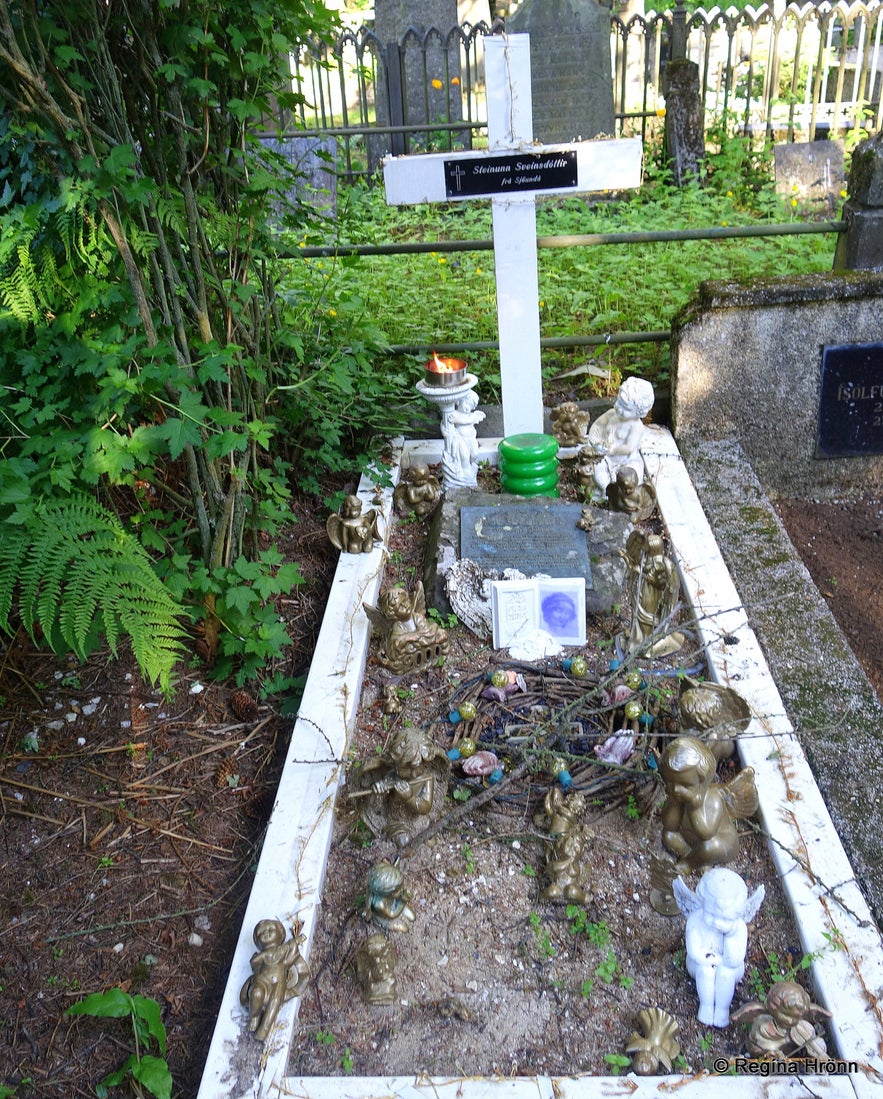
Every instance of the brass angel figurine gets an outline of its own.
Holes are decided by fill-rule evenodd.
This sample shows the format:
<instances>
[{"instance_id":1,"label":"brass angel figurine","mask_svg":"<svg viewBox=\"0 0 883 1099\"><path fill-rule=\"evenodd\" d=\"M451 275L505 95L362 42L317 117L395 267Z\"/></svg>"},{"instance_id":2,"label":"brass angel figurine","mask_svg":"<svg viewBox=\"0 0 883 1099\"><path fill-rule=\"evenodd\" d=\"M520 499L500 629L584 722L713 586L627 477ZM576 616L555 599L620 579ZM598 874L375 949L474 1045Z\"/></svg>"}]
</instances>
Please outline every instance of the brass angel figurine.
<instances>
[{"instance_id":1,"label":"brass angel figurine","mask_svg":"<svg viewBox=\"0 0 883 1099\"><path fill-rule=\"evenodd\" d=\"M658 1007L641 1009L637 1017L638 1029L630 1035L628 1044L625 1048L626 1053L633 1054L631 1069L639 1075L654 1075L658 1073L661 1065L670 1073L673 1069L673 1063L680 1053L679 1034L679 1024L668 1012Z\"/></svg>"},{"instance_id":2,"label":"brass angel figurine","mask_svg":"<svg viewBox=\"0 0 883 1099\"><path fill-rule=\"evenodd\" d=\"M412 512L420 519L426 518L434 512L441 497L441 487L437 477L432 474L425 463L419 463L411 467L407 480L400 481L393 492L393 505L398 515L406 516Z\"/></svg>"},{"instance_id":3,"label":"brass angel figurine","mask_svg":"<svg viewBox=\"0 0 883 1099\"><path fill-rule=\"evenodd\" d=\"M412 726L403 726L396 731L388 747L380 757L370 759L356 776L353 798L364 798L366 802L362 812L365 823L375 835L388 838L401 847L430 825L443 809L450 773L450 762L445 751L430 741L422 731Z\"/></svg>"},{"instance_id":4,"label":"brass angel figurine","mask_svg":"<svg viewBox=\"0 0 883 1099\"><path fill-rule=\"evenodd\" d=\"M580 410L576 402L567 401L552 409L550 414L552 433L561 447L578 447L587 443L587 434L590 417L590 413Z\"/></svg>"},{"instance_id":5,"label":"brass angel figurine","mask_svg":"<svg viewBox=\"0 0 883 1099\"><path fill-rule=\"evenodd\" d=\"M384 935L378 932L370 935L361 946L355 956L355 965L357 977L361 987L363 1000L368 1004L375 1006L387 1006L393 1004L396 998L396 978L395 974L396 954L393 944L386 939Z\"/></svg>"},{"instance_id":6,"label":"brass angel figurine","mask_svg":"<svg viewBox=\"0 0 883 1099\"><path fill-rule=\"evenodd\" d=\"M381 541L379 512L373 508L363 513L363 505L358 496L350 495L344 499L340 515L332 514L327 518L326 529L329 539L334 547L345 553L369 553L373 550L375 542Z\"/></svg>"},{"instance_id":7,"label":"brass angel figurine","mask_svg":"<svg viewBox=\"0 0 883 1099\"><path fill-rule=\"evenodd\" d=\"M735 739L750 725L751 713L745 700L732 688L712 682L700 682L685 676L688 687L681 694L679 702L679 730L686 735L695 735L705 742L719 762L731 756L735 749Z\"/></svg>"},{"instance_id":8,"label":"brass angel figurine","mask_svg":"<svg viewBox=\"0 0 883 1099\"><path fill-rule=\"evenodd\" d=\"M395 674L404 674L438 662L448 651L448 639L445 629L427 618L423 583L418 581L412 594L402 587L389 589L380 596L376 607L363 603L364 609L372 625L381 636L382 660Z\"/></svg>"},{"instance_id":9,"label":"brass angel figurine","mask_svg":"<svg viewBox=\"0 0 883 1099\"><path fill-rule=\"evenodd\" d=\"M249 1010L248 1030L261 1042L268 1037L283 1003L303 994L310 977L307 964L300 951L300 945L306 938L299 933L299 926L295 927L292 939L286 942L286 931L280 920L265 919L258 922L254 928L253 939L258 949L250 959L252 974L244 984L240 992L240 1003Z\"/></svg>"},{"instance_id":10,"label":"brass angel figurine","mask_svg":"<svg viewBox=\"0 0 883 1099\"><path fill-rule=\"evenodd\" d=\"M744 768L727 784L715 783L717 761L711 749L695 737L679 736L669 743L660 759L659 772L665 784L666 800L661 812L663 845L676 857L678 874L731 862L738 855L739 841L734 820L748 818L756 812L759 802L752 768Z\"/></svg>"},{"instance_id":11,"label":"brass angel figurine","mask_svg":"<svg viewBox=\"0 0 883 1099\"><path fill-rule=\"evenodd\" d=\"M753 1057L761 1058L784 1057L809 1057L820 1059L828 1057L826 1045L815 1024L831 1016L831 1012L812 1002L807 992L792 979L773 983L763 1002L751 1001L732 1014L731 1021L735 1023L750 1022L751 1026L747 1039L748 1050Z\"/></svg>"},{"instance_id":12,"label":"brass angel figurine","mask_svg":"<svg viewBox=\"0 0 883 1099\"><path fill-rule=\"evenodd\" d=\"M657 505L657 498L655 489L649 482L640 482L638 472L632 466L622 466L617 472L615 479L608 484L605 491L611 510L627 514L634 523L649 519Z\"/></svg>"},{"instance_id":13,"label":"brass angel figurine","mask_svg":"<svg viewBox=\"0 0 883 1099\"><path fill-rule=\"evenodd\" d=\"M662 536L653 534L647 535L636 529L629 536L624 553L627 570L627 587L632 609L632 621L627 645L628 653L640 652L650 657L668 655L678 651L684 644L685 634L670 629L670 621L678 604L680 582L675 563L666 552Z\"/></svg>"}]
</instances>

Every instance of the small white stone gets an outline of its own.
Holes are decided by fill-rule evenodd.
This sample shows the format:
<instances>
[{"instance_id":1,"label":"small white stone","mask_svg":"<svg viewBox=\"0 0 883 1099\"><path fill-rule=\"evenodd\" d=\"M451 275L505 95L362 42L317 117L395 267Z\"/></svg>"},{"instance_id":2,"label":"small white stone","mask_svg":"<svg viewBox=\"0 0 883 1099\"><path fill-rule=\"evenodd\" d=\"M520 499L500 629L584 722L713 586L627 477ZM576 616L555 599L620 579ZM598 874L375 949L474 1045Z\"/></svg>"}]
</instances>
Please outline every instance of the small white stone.
<instances>
[{"instance_id":1,"label":"small white stone","mask_svg":"<svg viewBox=\"0 0 883 1099\"><path fill-rule=\"evenodd\" d=\"M122 953L124 949L124 945L122 942L118 942L118 943L114 945L113 950L116 954Z\"/></svg>"},{"instance_id":2,"label":"small white stone","mask_svg":"<svg viewBox=\"0 0 883 1099\"><path fill-rule=\"evenodd\" d=\"M84 737L78 737L76 742L78 746L82 747L85 746L86 742L86 738Z\"/></svg>"},{"instance_id":3,"label":"small white stone","mask_svg":"<svg viewBox=\"0 0 883 1099\"><path fill-rule=\"evenodd\" d=\"M521 844L519 840L514 840L511 846L513 850L520 850L521 848Z\"/></svg>"},{"instance_id":4,"label":"small white stone","mask_svg":"<svg viewBox=\"0 0 883 1099\"><path fill-rule=\"evenodd\" d=\"M445 953L437 962L437 967L444 967L448 965L449 960L449 956Z\"/></svg>"},{"instance_id":5,"label":"small white stone","mask_svg":"<svg viewBox=\"0 0 883 1099\"><path fill-rule=\"evenodd\" d=\"M74 723L77 719L79 715L75 712L69 712L65 714L65 719L69 725L70 724Z\"/></svg>"},{"instance_id":6,"label":"small white stone","mask_svg":"<svg viewBox=\"0 0 883 1099\"><path fill-rule=\"evenodd\" d=\"M470 980L465 983L466 989L473 992L478 992L478 982L475 980Z\"/></svg>"},{"instance_id":7,"label":"small white stone","mask_svg":"<svg viewBox=\"0 0 883 1099\"><path fill-rule=\"evenodd\" d=\"M211 923L209 918L205 915L200 915L193 921L196 928L201 931L209 931L211 928Z\"/></svg>"},{"instance_id":8,"label":"small white stone","mask_svg":"<svg viewBox=\"0 0 883 1099\"><path fill-rule=\"evenodd\" d=\"M189 690L190 695L197 695L203 692L205 689L204 685L196 681Z\"/></svg>"},{"instance_id":9,"label":"small white stone","mask_svg":"<svg viewBox=\"0 0 883 1099\"><path fill-rule=\"evenodd\" d=\"M64 728L65 722L60 720L59 720L48 723L46 727L53 730L59 730Z\"/></svg>"},{"instance_id":10,"label":"small white stone","mask_svg":"<svg viewBox=\"0 0 883 1099\"><path fill-rule=\"evenodd\" d=\"M131 727L131 720L120 720L120 728L127 729Z\"/></svg>"},{"instance_id":11,"label":"small white stone","mask_svg":"<svg viewBox=\"0 0 883 1099\"><path fill-rule=\"evenodd\" d=\"M189 935L188 940L189 945L196 947L202 946L204 941L201 935L194 931Z\"/></svg>"}]
</instances>

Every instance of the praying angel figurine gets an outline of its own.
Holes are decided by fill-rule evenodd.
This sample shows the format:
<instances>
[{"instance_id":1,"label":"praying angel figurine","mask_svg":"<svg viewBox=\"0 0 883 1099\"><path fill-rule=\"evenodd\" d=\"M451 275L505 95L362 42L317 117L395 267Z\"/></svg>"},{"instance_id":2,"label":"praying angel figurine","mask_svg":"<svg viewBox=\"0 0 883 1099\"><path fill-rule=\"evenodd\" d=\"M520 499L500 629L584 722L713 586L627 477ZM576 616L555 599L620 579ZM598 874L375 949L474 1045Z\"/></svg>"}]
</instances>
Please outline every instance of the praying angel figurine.
<instances>
[{"instance_id":1,"label":"praying angel figurine","mask_svg":"<svg viewBox=\"0 0 883 1099\"><path fill-rule=\"evenodd\" d=\"M706 1026L725 1027L730 1023L729 1009L733 999L736 985L744 975L747 944L747 924L754 918L765 896L765 887L761 885L749 895L744 881L738 874L724 867L714 867L703 874L695 893L678 876L672 885L678 906L686 918L686 964L688 972L695 980L699 1000L698 1021Z\"/></svg>"}]
</instances>

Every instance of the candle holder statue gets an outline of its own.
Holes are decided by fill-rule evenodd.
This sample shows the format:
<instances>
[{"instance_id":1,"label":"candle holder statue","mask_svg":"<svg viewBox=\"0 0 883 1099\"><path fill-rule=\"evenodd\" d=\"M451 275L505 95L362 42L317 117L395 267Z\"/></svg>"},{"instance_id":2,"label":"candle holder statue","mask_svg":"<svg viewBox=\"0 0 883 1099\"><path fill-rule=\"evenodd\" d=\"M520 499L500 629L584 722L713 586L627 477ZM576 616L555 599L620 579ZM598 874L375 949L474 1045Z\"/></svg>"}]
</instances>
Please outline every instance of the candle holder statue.
<instances>
[{"instance_id":1,"label":"candle holder statue","mask_svg":"<svg viewBox=\"0 0 883 1099\"><path fill-rule=\"evenodd\" d=\"M478 398L474 392L478 379L467 371L465 361L460 359L446 359L435 355L424 368L424 379L415 385L419 393L438 408L441 418L441 432L444 443L442 464L444 489L448 491L459 488L475 487L477 483L478 464L477 460L478 448L476 426L485 419L485 414L477 410Z\"/></svg>"}]
</instances>

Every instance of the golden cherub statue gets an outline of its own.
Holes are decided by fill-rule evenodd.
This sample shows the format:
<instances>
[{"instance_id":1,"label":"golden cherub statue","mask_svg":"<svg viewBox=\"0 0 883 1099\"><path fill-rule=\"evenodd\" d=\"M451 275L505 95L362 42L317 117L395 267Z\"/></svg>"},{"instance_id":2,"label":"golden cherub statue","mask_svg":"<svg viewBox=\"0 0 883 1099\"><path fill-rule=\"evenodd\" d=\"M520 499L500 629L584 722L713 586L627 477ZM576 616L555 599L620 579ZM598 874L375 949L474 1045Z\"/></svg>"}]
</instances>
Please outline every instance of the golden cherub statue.
<instances>
[{"instance_id":1,"label":"golden cherub statue","mask_svg":"<svg viewBox=\"0 0 883 1099\"><path fill-rule=\"evenodd\" d=\"M386 939L384 935L378 932L369 936L358 950L355 959L356 973L361 986L363 999L370 1005L385 1006L394 1003L396 998L396 982L395 971L396 955L394 945Z\"/></svg>"},{"instance_id":2,"label":"golden cherub statue","mask_svg":"<svg viewBox=\"0 0 883 1099\"><path fill-rule=\"evenodd\" d=\"M253 939L258 949L250 959L252 974L243 985L240 994L240 1002L249 1009L248 1029L259 1040L264 1041L269 1035L282 1004L295 997L302 995L309 981L308 965L300 952L300 945L306 938L299 933L299 925L295 927L293 937L286 943L286 931L280 920L265 919L258 922L254 928Z\"/></svg>"},{"instance_id":3,"label":"golden cherub statue","mask_svg":"<svg viewBox=\"0 0 883 1099\"><path fill-rule=\"evenodd\" d=\"M773 984L763 1002L753 1000L739 1008L730 1018L733 1023L751 1022L747 1043L750 1054L755 1058L806 1057L821 1059L828 1057L826 1045L817 1028L817 1023L831 1016L831 1012L812 1002L807 992L793 980L783 980Z\"/></svg>"},{"instance_id":4,"label":"golden cherub statue","mask_svg":"<svg viewBox=\"0 0 883 1099\"><path fill-rule=\"evenodd\" d=\"M441 487L437 477L432 474L425 463L419 463L411 467L406 480L400 481L393 492L393 504L397 514L405 516L412 512L420 519L428 517L435 509L441 497Z\"/></svg>"},{"instance_id":5,"label":"golden cherub statue","mask_svg":"<svg viewBox=\"0 0 883 1099\"><path fill-rule=\"evenodd\" d=\"M352 798L364 798L363 819L373 834L391 839L400 847L405 846L411 838L428 827L443 809L450 773L450 762L444 749L432 743L422 731L412 726L401 726L395 733L382 756L371 758L357 774Z\"/></svg>"},{"instance_id":6,"label":"golden cherub statue","mask_svg":"<svg viewBox=\"0 0 883 1099\"><path fill-rule=\"evenodd\" d=\"M439 625L428 620L426 613L425 595L422 582L418 581L412 594L402 587L390 588L380 596L377 607L363 604L367 616L380 635L383 661L395 674L403 674L436 664L449 651L446 631Z\"/></svg>"},{"instance_id":7,"label":"golden cherub statue","mask_svg":"<svg viewBox=\"0 0 883 1099\"><path fill-rule=\"evenodd\" d=\"M728 784L717 784L715 780L717 761L710 748L696 738L680 736L669 742L660 760L659 771L665 784L666 800L661 812L663 845L678 859L677 870L682 873L731 862L738 854L739 840L734 821L752 816L759 804L752 768L744 768Z\"/></svg>"},{"instance_id":8,"label":"golden cherub statue","mask_svg":"<svg viewBox=\"0 0 883 1099\"><path fill-rule=\"evenodd\" d=\"M344 499L340 515L332 514L327 518L326 529L330 541L341 552L355 554L372 552L375 541L381 541L379 530L379 514L374 508L363 513L363 505L358 496L350 495Z\"/></svg>"},{"instance_id":9,"label":"golden cherub statue","mask_svg":"<svg viewBox=\"0 0 883 1099\"><path fill-rule=\"evenodd\" d=\"M581 411L576 402L567 401L552 409L550 414L552 433L561 447L578 447L587 443L587 433L590 416L588 412Z\"/></svg>"}]
</instances>

